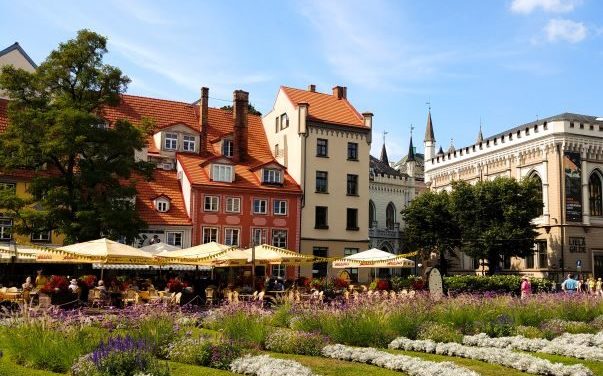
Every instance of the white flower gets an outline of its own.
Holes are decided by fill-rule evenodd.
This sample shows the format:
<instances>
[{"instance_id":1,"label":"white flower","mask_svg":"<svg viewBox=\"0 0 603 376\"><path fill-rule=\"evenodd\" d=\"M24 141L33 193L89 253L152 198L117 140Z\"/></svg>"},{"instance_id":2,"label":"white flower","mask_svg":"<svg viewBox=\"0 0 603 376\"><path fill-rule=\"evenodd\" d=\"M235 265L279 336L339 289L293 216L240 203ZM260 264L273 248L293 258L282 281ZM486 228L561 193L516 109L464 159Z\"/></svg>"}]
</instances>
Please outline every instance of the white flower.
<instances>
[{"instance_id":1,"label":"white flower","mask_svg":"<svg viewBox=\"0 0 603 376\"><path fill-rule=\"evenodd\" d=\"M520 370L521 371L534 374L561 376L591 376L592 372L587 368L582 365L575 365L569 366L559 363L555 363L527 354L515 352L507 348L509 342L504 340L500 342L501 347L473 347L456 343L435 343L429 340L411 340L407 338L401 337L396 339L389 344L389 348L411 351L430 352L442 355L469 358ZM487 340L481 336L478 338L471 338L475 343Z\"/></svg>"},{"instance_id":2,"label":"white flower","mask_svg":"<svg viewBox=\"0 0 603 376\"><path fill-rule=\"evenodd\" d=\"M230 365L230 369L232 372L246 375L263 376L314 376L311 370L297 362L292 360L279 359L273 358L267 355L253 356L247 355L247 356L235 359Z\"/></svg>"},{"instance_id":3,"label":"white flower","mask_svg":"<svg viewBox=\"0 0 603 376\"><path fill-rule=\"evenodd\" d=\"M404 372L411 376L478 376L479 374L463 367L458 366L450 362L435 362L423 360L419 358L402 355L392 354L372 348L357 348L338 344L324 347L322 352L325 357L370 364L384 368Z\"/></svg>"}]
</instances>

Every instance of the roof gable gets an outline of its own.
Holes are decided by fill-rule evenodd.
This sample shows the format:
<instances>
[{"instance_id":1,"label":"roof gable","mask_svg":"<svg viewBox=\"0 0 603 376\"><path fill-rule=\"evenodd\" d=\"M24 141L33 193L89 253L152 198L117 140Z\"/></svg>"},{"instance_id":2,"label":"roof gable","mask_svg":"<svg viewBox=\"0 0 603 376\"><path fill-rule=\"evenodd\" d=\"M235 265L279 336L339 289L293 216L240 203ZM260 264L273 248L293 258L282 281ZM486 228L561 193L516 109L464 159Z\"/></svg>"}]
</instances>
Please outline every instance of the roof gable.
<instances>
[{"instance_id":1,"label":"roof gable","mask_svg":"<svg viewBox=\"0 0 603 376\"><path fill-rule=\"evenodd\" d=\"M38 68L38 66L25 51L20 45L17 41L15 43L8 47L0 51L0 58L5 55L9 54L11 52L16 51L25 58L34 70Z\"/></svg>"}]
</instances>

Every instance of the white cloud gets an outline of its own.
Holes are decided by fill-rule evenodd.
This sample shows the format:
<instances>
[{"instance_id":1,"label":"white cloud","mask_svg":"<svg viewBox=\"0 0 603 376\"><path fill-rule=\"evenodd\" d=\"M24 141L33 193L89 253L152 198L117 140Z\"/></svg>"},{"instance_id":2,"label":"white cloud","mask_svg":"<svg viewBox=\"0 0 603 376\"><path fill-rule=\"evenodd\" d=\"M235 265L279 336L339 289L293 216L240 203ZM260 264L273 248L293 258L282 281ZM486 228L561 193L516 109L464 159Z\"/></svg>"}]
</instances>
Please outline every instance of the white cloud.
<instances>
[{"instance_id":1,"label":"white cloud","mask_svg":"<svg viewBox=\"0 0 603 376\"><path fill-rule=\"evenodd\" d=\"M577 43L585 39L587 35L587 28L583 23L565 19L551 19L544 28L548 42L565 41L572 43Z\"/></svg>"},{"instance_id":2,"label":"white cloud","mask_svg":"<svg viewBox=\"0 0 603 376\"><path fill-rule=\"evenodd\" d=\"M511 11L516 13L527 14L531 13L539 8L546 12L559 13L565 13L573 11L576 7L582 3L582 0L513 0L511 4Z\"/></svg>"}]
</instances>

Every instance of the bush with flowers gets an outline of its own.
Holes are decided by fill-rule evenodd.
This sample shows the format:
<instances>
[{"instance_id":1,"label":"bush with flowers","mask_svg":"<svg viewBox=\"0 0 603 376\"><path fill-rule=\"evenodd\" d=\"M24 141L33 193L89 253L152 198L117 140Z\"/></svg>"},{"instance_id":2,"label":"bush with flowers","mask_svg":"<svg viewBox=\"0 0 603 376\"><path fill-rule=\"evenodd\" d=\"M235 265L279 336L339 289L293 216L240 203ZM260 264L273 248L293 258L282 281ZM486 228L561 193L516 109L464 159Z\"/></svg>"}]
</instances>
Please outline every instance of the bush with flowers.
<instances>
[{"instance_id":1,"label":"bush with flowers","mask_svg":"<svg viewBox=\"0 0 603 376\"><path fill-rule=\"evenodd\" d=\"M333 279L333 284L336 289L344 289L348 288L349 284L349 281L343 278L338 277Z\"/></svg>"},{"instance_id":2,"label":"bush with flowers","mask_svg":"<svg viewBox=\"0 0 603 376\"><path fill-rule=\"evenodd\" d=\"M207 337L184 337L169 344L166 350L169 359L173 361L221 369L228 369L232 361L241 355L241 349L239 345L230 341L224 341L220 339L214 339Z\"/></svg>"},{"instance_id":3,"label":"bush with flowers","mask_svg":"<svg viewBox=\"0 0 603 376\"><path fill-rule=\"evenodd\" d=\"M319 334L293 330L285 328L277 328L268 334L265 343L266 350L283 353L306 355L319 356L324 346L326 346L329 342L327 337Z\"/></svg>"},{"instance_id":4,"label":"bush with flowers","mask_svg":"<svg viewBox=\"0 0 603 376\"><path fill-rule=\"evenodd\" d=\"M94 288L96 284L97 278L95 275L83 275L85 276L81 276L79 279L82 283L90 289Z\"/></svg>"},{"instance_id":5,"label":"bush with flowers","mask_svg":"<svg viewBox=\"0 0 603 376\"><path fill-rule=\"evenodd\" d=\"M184 288L188 287L187 283L182 281L178 278L172 278L168 281L167 286L170 292L174 293L178 293L183 292Z\"/></svg>"},{"instance_id":6,"label":"bush with flowers","mask_svg":"<svg viewBox=\"0 0 603 376\"><path fill-rule=\"evenodd\" d=\"M53 275L45 286L41 288L41 292L47 294L52 294L62 292L66 292L68 289L69 283L66 277L63 276Z\"/></svg>"}]
</instances>

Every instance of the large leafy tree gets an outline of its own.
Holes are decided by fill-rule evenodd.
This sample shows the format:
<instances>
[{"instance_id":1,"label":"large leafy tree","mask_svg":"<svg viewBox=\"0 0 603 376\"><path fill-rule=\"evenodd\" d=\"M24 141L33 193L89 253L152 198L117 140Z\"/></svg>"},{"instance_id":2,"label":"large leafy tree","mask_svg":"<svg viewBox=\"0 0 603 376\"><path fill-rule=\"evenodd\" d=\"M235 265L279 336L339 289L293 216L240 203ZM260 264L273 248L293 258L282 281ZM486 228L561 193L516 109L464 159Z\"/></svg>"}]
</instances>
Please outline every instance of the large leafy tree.
<instances>
[{"instance_id":1,"label":"large leafy tree","mask_svg":"<svg viewBox=\"0 0 603 376\"><path fill-rule=\"evenodd\" d=\"M402 213L406 226L404 232L405 249L418 251L423 260L429 258L431 253L436 253L439 258L439 265L443 274L447 274L448 264L448 258L456 256L454 250L461 245L459 230L452 214L449 194L445 191L439 192L427 191L416 197Z\"/></svg>"},{"instance_id":2,"label":"large leafy tree","mask_svg":"<svg viewBox=\"0 0 603 376\"><path fill-rule=\"evenodd\" d=\"M118 121L108 129L100 113L103 108L117 105L130 80L117 68L103 63L107 42L106 38L88 30L81 30L76 38L60 44L33 74L11 66L3 67L0 77L0 88L6 91L10 99L8 110L9 126L0 137L0 170L29 170L34 176L29 187L30 199L18 198L8 191L0 193L0 205L15 218L15 230L20 233L54 230L65 235L67 243L90 240L102 236L114 238L125 237L132 239L145 224L136 213L133 198L136 192L130 178L134 172L148 178L153 168L149 163L135 160L134 152L144 147L150 124L134 126L126 121Z\"/></svg>"},{"instance_id":3,"label":"large leafy tree","mask_svg":"<svg viewBox=\"0 0 603 376\"><path fill-rule=\"evenodd\" d=\"M537 234L532 220L537 217L543 205L541 194L537 182L533 179L525 179L519 181L509 178L498 178L492 181L483 181L473 185L463 182L455 182L450 197L454 220L459 228L463 240L461 248L467 255L487 261L489 275L497 272L500 262L506 257L525 257L533 253L534 240Z\"/></svg>"}]
</instances>

